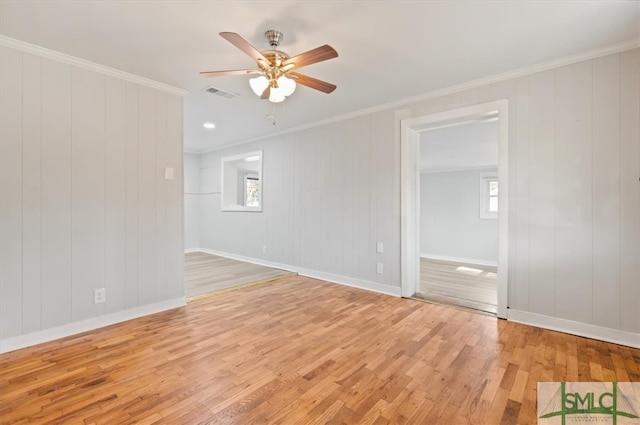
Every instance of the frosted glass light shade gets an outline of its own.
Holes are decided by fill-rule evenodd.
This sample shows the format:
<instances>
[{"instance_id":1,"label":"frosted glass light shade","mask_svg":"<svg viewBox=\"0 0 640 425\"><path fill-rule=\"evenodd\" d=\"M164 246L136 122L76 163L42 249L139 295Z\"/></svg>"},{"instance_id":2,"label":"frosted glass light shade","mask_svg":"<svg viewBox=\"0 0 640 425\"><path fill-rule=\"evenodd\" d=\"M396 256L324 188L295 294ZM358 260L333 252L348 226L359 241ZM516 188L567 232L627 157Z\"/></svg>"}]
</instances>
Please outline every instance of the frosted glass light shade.
<instances>
[{"instance_id":1,"label":"frosted glass light shade","mask_svg":"<svg viewBox=\"0 0 640 425\"><path fill-rule=\"evenodd\" d=\"M287 77L283 75L283 76L279 77L277 81L279 87L282 91L284 95L285 96L289 96L294 92L296 88L296 84L294 80Z\"/></svg>"},{"instance_id":2,"label":"frosted glass light shade","mask_svg":"<svg viewBox=\"0 0 640 425\"><path fill-rule=\"evenodd\" d=\"M250 86L252 90L257 96L261 96L262 94L266 89L269 85L269 82L266 77L262 76L258 76L260 77L253 78L249 80Z\"/></svg>"},{"instance_id":3,"label":"frosted glass light shade","mask_svg":"<svg viewBox=\"0 0 640 425\"><path fill-rule=\"evenodd\" d=\"M272 87L270 91L269 101L273 103L279 103L285 100L285 96L286 97L282 88L274 88Z\"/></svg>"}]
</instances>

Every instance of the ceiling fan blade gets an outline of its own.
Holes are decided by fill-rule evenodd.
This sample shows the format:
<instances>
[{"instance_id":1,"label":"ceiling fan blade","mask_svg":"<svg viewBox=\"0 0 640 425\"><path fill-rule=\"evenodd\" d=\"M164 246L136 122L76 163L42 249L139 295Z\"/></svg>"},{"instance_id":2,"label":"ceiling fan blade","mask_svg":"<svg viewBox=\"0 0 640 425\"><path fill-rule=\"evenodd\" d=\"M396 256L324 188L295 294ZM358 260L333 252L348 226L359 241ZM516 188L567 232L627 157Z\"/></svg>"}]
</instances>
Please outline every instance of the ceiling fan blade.
<instances>
[{"instance_id":1,"label":"ceiling fan blade","mask_svg":"<svg viewBox=\"0 0 640 425\"><path fill-rule=\"evenodd\" d=\"M339 56L335 49L328 45L324 45L319 47L303 53L283 61L282 65L284 66L294 63L296 68L298 68L337 57Z\"/></svg>"},{"instance_id":2,"label":"ceiling fan blade","mask_svg":"<svg viewBox=\"0 0 640 425\"><path fill-rule=\"evenodd\" d=\"M263 92L260 98L260 99L264 100L265 99L269 99L270 95L270 91L271 87L269 86L267 86L267 87Z\"/></svg>"},{"instance_id":3,"label":"ceiling fan blade","mask_svg":"<svg viewBox=\"0 0 640 425\"><path fill-rule=\"evenodd\" d=\"M260 59L268 63L270 62L264 57L260 51L259 51L240 35L236 33L230 32L220 32L219 35L244 52L251 57L256 61Z\"/></svg>"},{"instance_id":4,"label":"ceiling fan blade","mask_svg":"<svg viewBox=\"0 0 640 425\"><path fill-rule=\"evenodd\" d=\"M334 91L337 87L336 85L320 80L314 78L306 75L295 72L290 72L286 74L294 78L297 83L326 93L330 93Z\"/></svg>"},{"instance_id":5,"label":"ceiling fan blade","mask_svg":"<svg viewBox=\"0 0 640 425\"><path fill-rule=\"evenodd\" d=\"M214 71L200 72L200 75L206 77L226 76L233 75L243 75L256 74L260 74L260 71L247 69L248 70L230 70Z\"/></svg>"}]
</instances>

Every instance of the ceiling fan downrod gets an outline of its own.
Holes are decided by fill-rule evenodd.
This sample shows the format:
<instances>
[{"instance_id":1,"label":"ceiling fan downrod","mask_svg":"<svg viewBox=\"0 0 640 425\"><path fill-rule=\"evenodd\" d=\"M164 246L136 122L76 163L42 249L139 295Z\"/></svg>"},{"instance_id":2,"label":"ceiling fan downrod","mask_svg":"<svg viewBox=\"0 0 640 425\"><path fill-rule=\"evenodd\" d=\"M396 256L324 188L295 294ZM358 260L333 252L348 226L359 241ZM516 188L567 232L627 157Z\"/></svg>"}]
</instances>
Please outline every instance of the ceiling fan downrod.
<instances>
[{"instance_id":1,"label":"ceiling fan downrod","mask_svg":"<svg viewBox=\"0 0 640 425\"><path fill-rule=\"evenodd\" d=\"M276 30L267 30L264 34L265 37L270 46L274 49L278 47L280 43L283 39L284 38L283 33Z\"/></svg>"}]
</instances>

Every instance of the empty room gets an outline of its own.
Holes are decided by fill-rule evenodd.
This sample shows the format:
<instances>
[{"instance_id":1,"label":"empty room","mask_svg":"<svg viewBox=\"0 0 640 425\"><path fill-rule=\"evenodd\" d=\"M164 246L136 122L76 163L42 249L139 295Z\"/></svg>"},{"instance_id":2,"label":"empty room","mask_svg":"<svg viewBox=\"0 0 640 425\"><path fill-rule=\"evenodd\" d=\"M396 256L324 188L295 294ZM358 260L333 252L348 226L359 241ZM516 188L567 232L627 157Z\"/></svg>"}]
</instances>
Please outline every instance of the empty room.
<instances>
[{"instance_id":1,"label":"empty room","mask_svg":"<svg viewBox=\"0 0 640 425\"><path fill-rule=\"evenodd\" d=\"M640 415L640 1L322 1L0 0L0 424L416 424L420 425L638 423Z\"/></svg>"}]
</instances>

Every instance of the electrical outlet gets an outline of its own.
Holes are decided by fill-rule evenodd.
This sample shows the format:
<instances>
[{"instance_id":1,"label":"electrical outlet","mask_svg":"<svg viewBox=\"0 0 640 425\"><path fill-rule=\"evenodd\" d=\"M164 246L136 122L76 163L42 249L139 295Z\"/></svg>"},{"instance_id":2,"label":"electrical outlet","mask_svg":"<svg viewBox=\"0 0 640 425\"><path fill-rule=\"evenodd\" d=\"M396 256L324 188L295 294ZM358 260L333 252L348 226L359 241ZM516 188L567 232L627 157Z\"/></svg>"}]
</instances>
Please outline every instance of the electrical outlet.
<instances>
[{"instance_id":1,"label":"electrical outlet","mask_svg":"<svg viewBox=\"0 0 640 425\"><path fill-rule=\"evenodd\" d=\"M265 244L262 249L263 254L266 254L267 252L267 248Z\"/></svg>"},{"instance_id":2,"label":"electrical outlet","mask_svg":"<svg viewBox=\"0 0 640 425\"><path fill-rule=\"evenodd\" d=\"M383 242L377 242L376 245L376 249L377 253L383 253Z\"/></svg>"},{"instance_id":3,"label":"electrical outlet","mask_svg":"<svg viewBox=\"0 0 640 425\"><path fill-rule=\"evenodd\" d=\"M376 272L379 274L383 274L383 263L376 263Z\"/></svg>"},{"instance_id":4,"label":"electrical outlet","mask_svg":"<svg viewBox=\"0 0 640 425\"><path fill-rule=\"evenodd\" d=\"M94 290L94 304L105 303L106 301L106 288L99 288Z\"/></svg>"}]
</instances>

